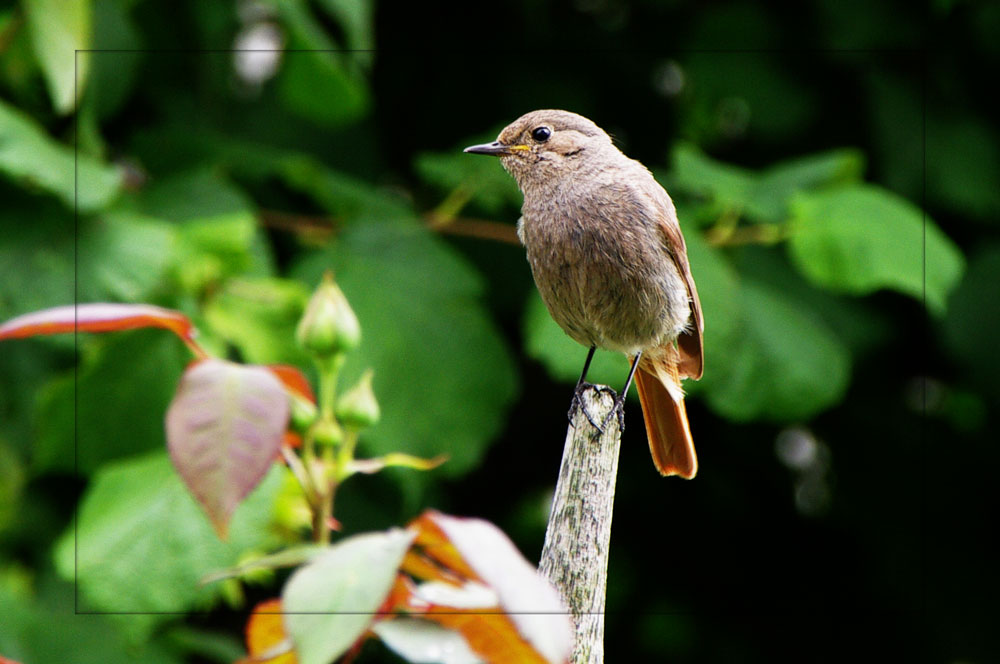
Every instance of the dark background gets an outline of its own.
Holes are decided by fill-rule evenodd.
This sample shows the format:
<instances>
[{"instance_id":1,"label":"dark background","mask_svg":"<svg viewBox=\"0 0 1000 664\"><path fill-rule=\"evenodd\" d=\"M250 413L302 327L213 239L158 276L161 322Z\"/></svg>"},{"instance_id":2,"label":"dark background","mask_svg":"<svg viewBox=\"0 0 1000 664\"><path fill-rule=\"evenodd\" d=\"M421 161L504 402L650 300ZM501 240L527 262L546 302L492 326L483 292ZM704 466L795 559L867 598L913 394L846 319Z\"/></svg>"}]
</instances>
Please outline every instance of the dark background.
<instances>
[{"instance_id":1,"label":"dark background","mask_svg":"<svg viewBox=\"0 0 1000 664\"><path fill-rule=\"evenodd\" d=\"M611 133L622 150L660 173L680 140L692 143L718 161L752 169L835 148L854 147L865 156L864 179L915 203L961 248L967 266L942 318L929 316L920 300L884 290L858 297L836 294L862 322L851 346L851 378L840 401L803 417L734 419L718 413L696 392L687 401L701 472L693 482L659 478L650 465L637 402L628 405L619 474L609 576L605 650L607 662L820 662L867 661L991 662L1000 655L995 619L997 493L994 487L997 359L1000 175L995 86L1000 12L996 4L943 0L929 3L812 0L796 3L577 0L530 3L377 3L369 36L376 50L357 64L371 103L347 120L325 117L322 97L296 106L272 79L251 95L233 85L229 49L246 25L231 2L108 1L115 9L96 22L95 48L114 15L127 17L134 37L107 47L137 49L120 100L93 121L107 161L138 163L149 182L195 162L224 170L258 210L280 274L287 274L314 246L266 221L268 211L338 219L317 197L218 160L199 132L311 154L330 169L403 196L419 214L436 207L449 191L415 165L421 153L455 154L533 108L565 108L588 116ZM438 236L482 277L482 299L507 348L518 384L478 462L415 485L396 473L344 488L337 512L351 532L401 525L425 507L488 519L503 528L532 562L541 551L549 493L557 473L572 386L524 350L524 306L534 287L520 247L447 233ZM3 472L13 489L0 505L0 562L7 587L23 576L43 616L53 548L91 477L32 464L40 417L33 393L51 372L72 369L72 346L38 348L22 341L0 349ZM5 69L0 94L68 145L86 120L52 111L37 73L19 77L12 64ZM225 661L169 636L178 624L233 645L247 613L224 606L161 626L174 661ZM765 274L774 262L789 274L785 255L773 247L737 247L726 254L739 274ZM296 2L336 46L358 44L328 2ZM510 225L519 216L516 201L493 207L474 197L461 214ZM0 184L23 211L55 205L12 178ZM263 14L286 32L288 48L316 48L292 29L290 16L272 7ZM818 455L811 465L796 467L778 453L792 439ZM24 303L8 293L0 301L2 319L65 300ZM2 240L16 243L27 217L9 215ZM0 627L0 644L16 657L19 636ZM373 643L358 661L395 661ZM475 373L477 365L442 363L441 372ZM274 596L276 587L249 589L249 600ZM94 53L94 61L117 62L122 53ZM1 15L19 22L18 4ZM680 72L680 88L664 85ZM304 54L287 53L282 66Z\"/></svg>"}]
</instances>

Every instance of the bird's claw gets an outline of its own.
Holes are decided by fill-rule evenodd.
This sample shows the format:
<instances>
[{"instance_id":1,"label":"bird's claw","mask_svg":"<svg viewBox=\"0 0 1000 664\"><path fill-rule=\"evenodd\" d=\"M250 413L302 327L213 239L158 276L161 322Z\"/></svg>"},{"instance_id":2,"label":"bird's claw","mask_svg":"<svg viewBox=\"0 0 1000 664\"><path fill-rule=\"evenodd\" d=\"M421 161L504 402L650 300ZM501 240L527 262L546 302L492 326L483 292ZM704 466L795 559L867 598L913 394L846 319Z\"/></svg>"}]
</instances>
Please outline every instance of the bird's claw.
<instances>
[{"instance_id":1,"label":"bird's claw","mask_svg":"<svg viewBox=\"0 0 1000 664\"><path fill-rule=\"evenodd\" d=\"M622 404L623 400L618 395L612 388L602 385L595 385L584 382L579 384L574 392L571 402L571 406L568 413L568 419L572 422L575 412L579 408L593 427L603 434L607 425L611 418L616 412L618 413L620 430L624 431L624 412ZM613 409L601 423L596 422L584 403L582 399L583 392L588 388L592 388L599 393L607 393L611 394L615 401Z\"/></svg>"},{"instance_id":2,"label":"bird's claw","mask_svg":"<svg viewBox=\"0 0 1000 664\"><path fill-rule=\"evenodd\" d=\"M616 393L614 404L611 410L607 415L599 428L602 434L609 423L616 415L618 420L619 433L623 433L625 429L624 400L625 395L617 395Z\"/></svg>"}]
</instances>

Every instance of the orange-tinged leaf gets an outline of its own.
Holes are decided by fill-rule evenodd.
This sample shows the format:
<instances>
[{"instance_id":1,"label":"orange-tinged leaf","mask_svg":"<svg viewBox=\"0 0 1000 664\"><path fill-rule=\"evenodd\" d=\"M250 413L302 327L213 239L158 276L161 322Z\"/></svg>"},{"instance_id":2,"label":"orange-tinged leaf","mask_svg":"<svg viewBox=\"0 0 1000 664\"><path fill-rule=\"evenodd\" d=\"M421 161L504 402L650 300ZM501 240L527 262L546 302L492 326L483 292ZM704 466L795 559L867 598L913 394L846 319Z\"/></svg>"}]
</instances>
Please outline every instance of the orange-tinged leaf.
<instances>
[{"instance_id":1,"label":"orange-tinged leaf","mask_svg":"<svg viewBox=\"0 0 1000 664\"><path fill-rule=\"evenodd\" d=\"M382 615L411 610L410 599L413 595L415 587L413 583L403 574L398 574L388 595L379 608L376 613Z\"/></svg>"},{"instance_id":2,"label":"orange-tinged leaf","mask_svg":"<svg viewBox=\"0 0 1000 664\"><path fill-rule=\"evenodd\" d=\"M454 517L430 509L409 525L418 533L415 541L429 558L467 579L461 592L440 593L436 587L436 596L454 596L453 606L461 610L475 605L466 602L475 598L475 585L495 593L499 614L507 623L491 621L482 625L461 623L461 630L482 629L473 635L487 644L510 638L503 630L509 622L518 638L524 641L544 662L557 663L567 659L572 648L573 628L557 591L520 553L507 536L494 525L481 519ZM448 602L434 599L435 609L444 610ZM425 584L429 591L433 581ZM418 588L418 599L422 591Z\"/></svg>"},{"instance_id":3,"label":"orange-tinged leaf","mask_svg":"<svg viewBox=\"0 0 1000 664\"><path fill-rule=\"evenodd\" d=\"M284 629L283 619L280 599L276 598L259 603L255 608L248 621L245 630L247 647L250 656L240 663L297 664L297 660L293 651L291 641Z\"/></svg>"},{"instance_id":4,"label":"orange-tinged leaf","mask_svg":"<svg viewBox=\"0 0 1000 664\"><path fill-rule=\"evenodd\" d=\"M266 367L268 369L278 377L285 387L315 404L316 399L310 384L308 380L300 369L291 365L273 364Z\"/></svg>"},{"instance_id":5,"label":"orange-tinged leaf","mask_svg":"<svg viewBox=\"0 0 1000 664\"><path fill-rule=\"evenodd\" d=\"M150 305L105 303L86 304L61 306L21 315L0 325L0 340L74 332L105 332L150 327L170 330L186 341L190 341L194 335L194 329L189 319L183 313Z\"/></svg>"},{"instance_id":6,"label":"orange-tinged leaf","mask_svg":"<svg viewBox=\"0 0 1000 664\"><path fill-rule=\"evenodd\" d=\"M517 628L508 616L501 613L484 613L480 611L438 613L434 612L422 614L423 617L462 634L471 649L491 664L557 664L543 656L521 636Z\"/></svg>"},{"instance_id":7,"label":"orange-tinged leaf","mask_svg":"<svg viewBox=\"0 0 1000 664\"><path fill-rule=\"evenodd\" d=\"M19 664L19 663L4 657L0 654L0 664Z\"/></svg>"},{"instance_id":8,"label":"orange-tinged leaf","mask_svg":"<svg viewBox=\"0 0 1000 664\"><path fill-rule=\"evenodd\" d=\"M414 542L414 547L420 547L428 558L438 562L445 568L453 571L466 579L479 580L478 574L465 562L462 556L434 520L435 515L440 514L429 509L409 524L408 528L417 532L417 536Z\"/></svg>"},{"instance_id":9,"label":"orange-tinged leaf","mask_svg":"<svg viewBox=\"0 0 1000 664\"><path fill-rule=\"evenodd\" d=\"M451 571L441 566L427 556L411 550L406 555L401 566L402 571L418 579L429 581L434 580L459 585L462 579Z\"/></svg>"}]
</instances>

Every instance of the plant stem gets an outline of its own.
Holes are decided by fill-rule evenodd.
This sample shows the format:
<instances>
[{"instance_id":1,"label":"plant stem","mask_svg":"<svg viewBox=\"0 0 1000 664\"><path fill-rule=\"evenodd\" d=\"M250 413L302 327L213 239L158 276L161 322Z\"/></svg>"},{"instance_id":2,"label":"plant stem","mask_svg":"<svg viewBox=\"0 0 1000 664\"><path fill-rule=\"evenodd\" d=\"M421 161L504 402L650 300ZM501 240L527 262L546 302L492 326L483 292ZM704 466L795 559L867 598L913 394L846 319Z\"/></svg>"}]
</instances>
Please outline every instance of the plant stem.
<instances>
[{"instance_id":1,"label":"plant stem","mask_svg":"<svg viewBox=\"0 0 1000 664\"><path fill-rule=\"evenodd\" d=\"M460 185L454 189L448 195L436 208L429 212L427 216L430 221L431 228L435 228L449 224L457 215L470 199L472 194L469 188L463 185Z\"/></svg>"},{"instance_id":2,"label":"plant stem","mask_svg":"<svg viewBox=\"0 0 1000 664\"><path fill-rule=\"evenodd\" d=\"M319 493L315 485L309 472L304 465L301 459L295 453L292 449L286 446L282 446L281 451L282 456L300 485L312 510L315 510L319 504Z\"/></svg>"}]
</instances>

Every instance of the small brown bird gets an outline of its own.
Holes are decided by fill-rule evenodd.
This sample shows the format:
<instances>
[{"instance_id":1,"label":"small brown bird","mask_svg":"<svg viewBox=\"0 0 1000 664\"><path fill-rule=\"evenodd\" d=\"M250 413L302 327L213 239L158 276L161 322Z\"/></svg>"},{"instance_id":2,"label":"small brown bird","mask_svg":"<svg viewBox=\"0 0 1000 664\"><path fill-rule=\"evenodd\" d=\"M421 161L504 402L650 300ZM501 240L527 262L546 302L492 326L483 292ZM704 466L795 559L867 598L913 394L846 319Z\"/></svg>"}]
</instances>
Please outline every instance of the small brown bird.
<instances>
[{"instance_id":1,"label":"small brown bird","mask_svg":"<svg viewBox=\"0 0 1000 664\"><path fill-rule=\"evenodd\" d=\"M628 378L612 412L621 415L624 398L635 375L653 461L661 474L693 478L698 469L683 399L681 378L700 378L703 372L702 313L672 199L642 164L625 156L602 129L584 116L561 110L537 110L524 115L502 130L496 142L466 147L465 152L499 156L503 167L516 179L525 199L517 232L525 247L536 285L552 317L571 338L590 349L573 400L577 403L596 346L624 353L633 361Z\"/></svg>"}]
</instances>

